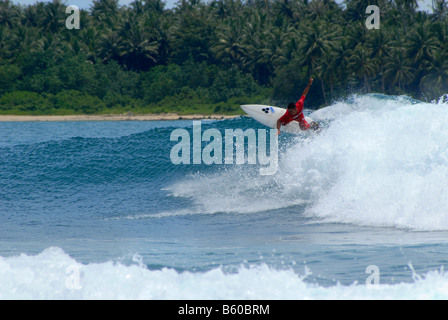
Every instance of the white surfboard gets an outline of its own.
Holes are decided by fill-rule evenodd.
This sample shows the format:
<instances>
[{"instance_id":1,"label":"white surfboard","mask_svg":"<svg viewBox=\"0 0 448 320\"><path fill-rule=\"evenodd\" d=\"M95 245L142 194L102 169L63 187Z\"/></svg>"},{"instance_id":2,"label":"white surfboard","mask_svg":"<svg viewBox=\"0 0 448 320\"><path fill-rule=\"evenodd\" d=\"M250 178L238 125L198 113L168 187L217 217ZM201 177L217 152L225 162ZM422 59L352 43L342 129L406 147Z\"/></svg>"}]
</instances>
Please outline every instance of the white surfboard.
<instances>
[{"instance_id":1,"label":"white surfboard","mask_svg":"<svg viewBox=\"0 0 448 320\"><path fill-rule=\"evenodd\" d=\"M249 115L255 120L271 128L276 129L278 119L286 113L286 109L281 108L272 106L260 105L241 105L240 107ZM298 121L292 121L285 126L281 126L281 131L292 133L304 132L300 128ZM310 118L305 116L305 120L309 123L314 121Z\"/></svg>"}]
</instances>

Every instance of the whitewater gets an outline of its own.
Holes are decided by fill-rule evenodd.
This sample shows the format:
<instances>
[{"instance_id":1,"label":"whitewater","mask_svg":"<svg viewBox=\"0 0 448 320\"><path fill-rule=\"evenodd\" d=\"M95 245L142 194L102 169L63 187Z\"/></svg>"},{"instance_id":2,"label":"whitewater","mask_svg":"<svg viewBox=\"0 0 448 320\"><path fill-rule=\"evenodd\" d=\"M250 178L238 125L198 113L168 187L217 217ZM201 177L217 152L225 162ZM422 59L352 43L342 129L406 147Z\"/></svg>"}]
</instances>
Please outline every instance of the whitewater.
<instances>
[{"instance_id":1,"label":"whitewater","mask_svg":"<svg viewBox=\"0 0 448 320\"><path fill-rule=\"evenodd\" d=\"M258 164L172 164L169 152L176 143L170 140L171 132L179 128L193 132L193 121L103 122L22 122L0 123L0 299L378 299L447 299L448 207L448 104L443 100L427 103L400 96L372 94L353 96L316 111L306 110L307 115L323 124L323 130L317 134L281 135L278 142L278 171L272 175L260 175ZM202 129L267 129L248 117L239 117L234 119L202 121Z\"/></svg>"}]
</instances>

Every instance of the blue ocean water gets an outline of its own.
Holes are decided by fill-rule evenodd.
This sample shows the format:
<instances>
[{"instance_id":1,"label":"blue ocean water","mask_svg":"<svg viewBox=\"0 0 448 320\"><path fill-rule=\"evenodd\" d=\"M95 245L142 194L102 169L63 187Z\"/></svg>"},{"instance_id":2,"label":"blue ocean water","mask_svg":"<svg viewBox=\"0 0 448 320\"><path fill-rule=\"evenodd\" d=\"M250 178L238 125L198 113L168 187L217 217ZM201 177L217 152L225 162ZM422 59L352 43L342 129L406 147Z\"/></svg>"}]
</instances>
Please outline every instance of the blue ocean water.
<instances>
[{"instance_id":1,"label":"blue ocean water","mask_svg":"<svg viewBox=\"0 0 448 320\"><path fill-rule=\"evenodd\" d=\"M308 111L311 117L325 124L321 133L298 135L283 134L279 136L278 169L274 175L260 175L259 164L173 164L169 151L179 142L170 140L172 132L179 128L193 134L193 121L47 122L0 122L0 298L61 299L121 298L138 299L373 299L419 299L448 298L448 276L444 270L448 260L448 111L446 103L422 103L405 97L366 95L353 97L314 112ZM224 136L227 129L267 129L248 117L224 120L201 120L201 130L216 129Z\"/></svg>"}]
</instances>

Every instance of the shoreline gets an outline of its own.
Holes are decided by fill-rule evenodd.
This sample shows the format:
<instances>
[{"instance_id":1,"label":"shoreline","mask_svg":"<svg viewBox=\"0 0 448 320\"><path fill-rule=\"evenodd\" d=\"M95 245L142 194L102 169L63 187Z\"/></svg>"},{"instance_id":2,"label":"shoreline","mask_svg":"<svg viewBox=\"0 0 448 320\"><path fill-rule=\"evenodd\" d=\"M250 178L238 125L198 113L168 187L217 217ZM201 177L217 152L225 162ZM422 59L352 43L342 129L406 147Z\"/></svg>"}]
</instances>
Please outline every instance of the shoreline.
<instances>
[{"instance_id":1,"label":"shoreline","mask_svg":"<svg viewBox=\"0 0 448 320\"><path fill-rule=\"evenodd\" d=\"M10 122L47 121L152 121L175 120L196 120L209 119L218 120L239 117L239 115L205 115L201 114L181 115L173 113L168 113L164 114L116 114L94 115L0 115L0 122Z\"/></svg>"}]
</instances>

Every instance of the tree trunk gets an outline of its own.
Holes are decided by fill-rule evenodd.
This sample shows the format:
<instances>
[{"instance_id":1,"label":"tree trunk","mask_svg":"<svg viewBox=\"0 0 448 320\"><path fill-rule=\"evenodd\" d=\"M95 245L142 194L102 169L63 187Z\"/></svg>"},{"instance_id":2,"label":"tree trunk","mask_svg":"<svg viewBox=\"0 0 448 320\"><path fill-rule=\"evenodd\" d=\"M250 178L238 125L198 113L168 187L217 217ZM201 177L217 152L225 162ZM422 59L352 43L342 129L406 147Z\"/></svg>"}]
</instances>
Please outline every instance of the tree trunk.
<instances>
[{"instance_id":1,"label":"tree trunk","mask_svg":"<svg viewBox=\"0 0 448 320\"><path fill-rule=\"evenodd\" d=\"M334 82L332 77L330 80L330 99L333 98L333 92Z\"/></svg>"},{"instance_id":2,"label":"tree trunk","mask_svg":"<svg viewBox=\"0 0 448 320\"><path fill-rule=\"evenodd\" d=\"M364 79L365 87L367 91L367 93L370 92L370 87L366 73L364 73Z\"/></svg>"},{"instance_id":3,"label":"tree trunk","mask_svg":"<svg viewBox=\"0 0 448 320\"><path fill-rule=\"evenodd\" d=\"M321 84L322 92L324 100L325 105L327 105L327 103L324 84L322 77L320 80L321 80Z\"/></svg>"}]
</instances>

